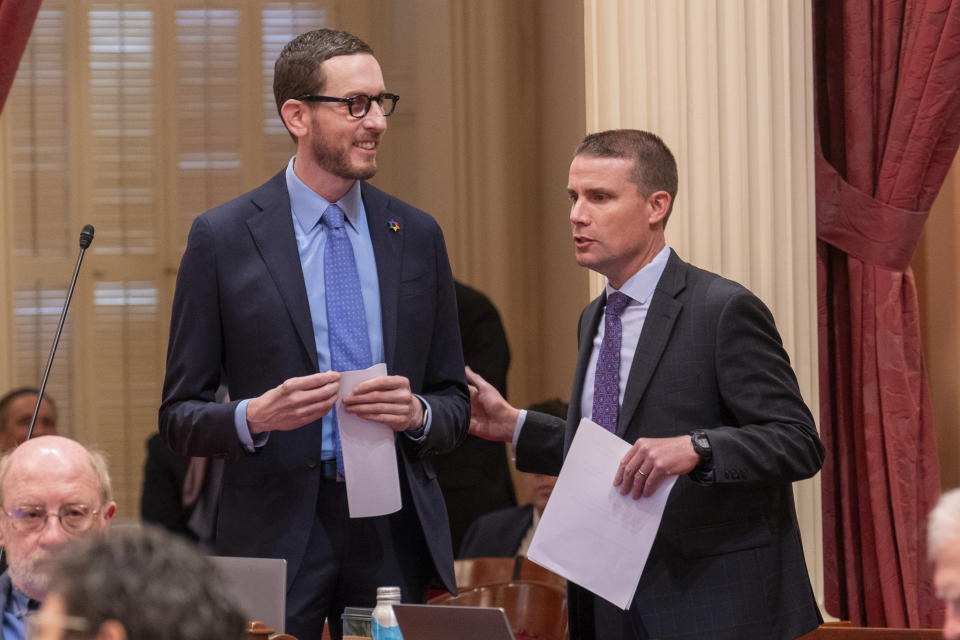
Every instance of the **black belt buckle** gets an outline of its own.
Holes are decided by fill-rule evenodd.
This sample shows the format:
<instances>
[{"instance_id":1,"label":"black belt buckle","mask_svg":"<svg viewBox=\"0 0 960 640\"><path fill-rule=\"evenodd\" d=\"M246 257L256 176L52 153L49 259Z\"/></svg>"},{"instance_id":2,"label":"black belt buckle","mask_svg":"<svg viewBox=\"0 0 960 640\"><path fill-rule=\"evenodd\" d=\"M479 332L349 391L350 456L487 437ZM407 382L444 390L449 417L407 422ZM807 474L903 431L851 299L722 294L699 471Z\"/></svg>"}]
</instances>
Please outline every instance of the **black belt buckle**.
<instances>
[{"instance_id":1,"label":"black belt buckle","mask_svg":"<svg viewBox=\"0 0 960 640\"><path fill-rule=\"evenodd\" d=\"M324 480L332 482L344 482L345 480L343 476L337 472L337 467L336 460L321 460L320 463L319 468L321 476Z\"/></svg>"}]
</instances>

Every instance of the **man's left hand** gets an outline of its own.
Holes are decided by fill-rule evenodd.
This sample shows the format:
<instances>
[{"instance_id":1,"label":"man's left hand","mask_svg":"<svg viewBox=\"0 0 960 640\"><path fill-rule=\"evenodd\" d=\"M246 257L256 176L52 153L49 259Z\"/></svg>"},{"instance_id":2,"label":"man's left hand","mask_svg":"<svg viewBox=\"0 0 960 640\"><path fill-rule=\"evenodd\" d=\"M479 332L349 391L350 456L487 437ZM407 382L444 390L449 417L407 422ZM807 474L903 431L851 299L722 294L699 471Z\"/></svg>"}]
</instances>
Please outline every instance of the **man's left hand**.
<instances>
[{"instance_id":1,"label":"man's left hand","mask_svg":"<svg viewBox=\"0 0 960 640\"><path fill-rule=\"evenodd\" d=\"M349 395L342 398L343 406L346 411L365 419L384 424L396 431L403 431L419 428L423 420L423 408L419 399L411 391L409 381L405 376L380 376L357 384Z\"/></svg>"},{"instance_id":2,"label":"man's left hand","mask_svg":"<svg viewBox=\"0 0 960 640\"><path fill-rule=\"evenodd\" d=\"M666 438L639 438L621 461L617 469L613 485L620 487L620 492L623 496L631 492L634 499L651 496L667 476L686 474L693 470L699 462L699 457L693 446L689 435Z\"/></svg>"}]
</instances>

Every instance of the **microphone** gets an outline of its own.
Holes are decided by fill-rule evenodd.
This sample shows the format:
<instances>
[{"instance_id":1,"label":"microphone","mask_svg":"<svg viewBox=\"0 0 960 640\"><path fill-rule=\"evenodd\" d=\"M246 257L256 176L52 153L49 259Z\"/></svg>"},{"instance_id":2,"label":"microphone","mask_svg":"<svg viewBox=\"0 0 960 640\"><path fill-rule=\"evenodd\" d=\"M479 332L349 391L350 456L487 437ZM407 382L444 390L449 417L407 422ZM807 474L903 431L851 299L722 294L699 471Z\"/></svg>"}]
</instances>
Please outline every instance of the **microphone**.
<instances>
[{"instance_id":1,"label":"microphone","mask_svg":"<svg viewBox=\"0 0 960 640\"><path fill-rule=\"evenodd\" d=\"M80 232L79 243L80 250L69 288L64 303L46 366L39 389L36 403L30 423L27 437L28 441L32 436L45 389L50 373L52 365L76 283L85 252L90 246L94 237L94 227L87 223Z\"/></svg>"}]
</instances>

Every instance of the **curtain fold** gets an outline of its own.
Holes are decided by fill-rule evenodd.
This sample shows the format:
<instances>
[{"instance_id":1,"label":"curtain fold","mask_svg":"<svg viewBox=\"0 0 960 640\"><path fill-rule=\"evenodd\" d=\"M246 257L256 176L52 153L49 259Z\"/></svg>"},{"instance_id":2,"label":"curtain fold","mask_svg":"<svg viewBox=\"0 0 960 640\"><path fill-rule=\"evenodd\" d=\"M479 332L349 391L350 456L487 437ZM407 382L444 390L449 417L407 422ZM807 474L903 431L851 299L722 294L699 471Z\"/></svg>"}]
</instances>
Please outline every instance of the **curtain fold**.
<instances>
[{"instance_id":1,"label":"curtain fold","mask_svg":"<svg viewBox=\"0 0 960 640\"><path fill-rule=\"evenodd\" d=\"M1 113L13 81L21 58L41 4L41 0L0 0L0 111Z\"/></svg>"},{"instance_id":2,"label":"curtain fold","mask_svg":"<svg viewBox=\"0 0 960 640\"><path fill-rule=\"evenodd\" d=\"M926 515L939 496L939 475L928 386L924 371L916 286L909 263L927 215L960 144L960 2L952 0L814 0L815 112L817 131L817 229L821 431L829 455L822 471L826 606L829 614L868 626L932 627L941 625L943 608L935 596L925 550Z\"/></svg>"}]
</instances>

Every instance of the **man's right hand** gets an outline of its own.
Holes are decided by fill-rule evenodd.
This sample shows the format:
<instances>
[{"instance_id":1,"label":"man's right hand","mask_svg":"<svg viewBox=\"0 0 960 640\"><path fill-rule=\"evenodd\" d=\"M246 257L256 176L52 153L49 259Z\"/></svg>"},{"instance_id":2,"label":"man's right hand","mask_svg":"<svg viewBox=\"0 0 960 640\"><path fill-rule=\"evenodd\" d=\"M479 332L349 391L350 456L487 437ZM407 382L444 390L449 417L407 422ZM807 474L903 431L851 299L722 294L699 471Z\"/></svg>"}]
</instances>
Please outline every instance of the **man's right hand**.
<instances>
[{"instance_id":1,"label":"man's right hand","mask_svg":"<svg viewBox=\"0 0 960 640\"><path fill-rule=\"evenodd\" d=\"M246 408L247 423L252 435L277 430L284 431L293 430L322 418L333 408L338 397L340 374L334 370L321 373L288 379L278 386L249 401Z\"/></svg>"},{"instance_id":2,"label":"man's right hand","mask_svg":"<svg viewBox=\"0 0 960 640\"><path fill-rule=\"evenodd\" d=\"M466 376L470 393L471 411L469 434L488 440L511 442L513 438L519 411L508 403L493 386L467 366Z\"/></svg>"}]
</instances>

